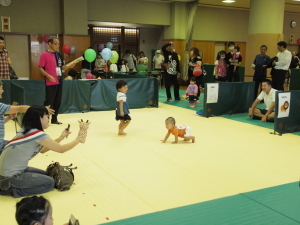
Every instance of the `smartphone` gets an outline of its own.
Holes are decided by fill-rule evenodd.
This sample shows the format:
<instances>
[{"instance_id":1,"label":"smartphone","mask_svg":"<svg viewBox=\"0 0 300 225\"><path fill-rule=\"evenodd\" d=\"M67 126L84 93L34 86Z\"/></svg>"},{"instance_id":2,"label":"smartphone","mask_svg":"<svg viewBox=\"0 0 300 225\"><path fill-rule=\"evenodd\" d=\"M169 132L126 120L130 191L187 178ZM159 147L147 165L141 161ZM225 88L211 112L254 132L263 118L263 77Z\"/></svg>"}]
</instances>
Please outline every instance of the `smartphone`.
<instances>
[{"instance_id":1,"label":"smartphone","mask_svg":"<svg viewBox=\"0 0 300 225\"><path fill-rule=\"evenodd\" d=\"M66 133L68 133L70 129L70 124L68 124L68 127L66 129ZM68 136L67 134L66 139Z\"/></svg>"},{"instance_id":2,"label":"smartphone","mask_svg":"<svg viewBox=\"0 0 300 225\"><path fill-rule=\"evenodd\" d=\"M71 214L69 221L69 225L80 225L78 220L72 215L74 214Z\"/></svg>"},{"instance_id":3,"label":"smartphone","mask_svg":"<svg viewBox=\"0 0 300 225\"><path fill-rule=\"evenodd\" d=\"M68 126L66 130L66 132L69 132L70 128L70 124L68 124Z\"/></svg>"}]
</instances>

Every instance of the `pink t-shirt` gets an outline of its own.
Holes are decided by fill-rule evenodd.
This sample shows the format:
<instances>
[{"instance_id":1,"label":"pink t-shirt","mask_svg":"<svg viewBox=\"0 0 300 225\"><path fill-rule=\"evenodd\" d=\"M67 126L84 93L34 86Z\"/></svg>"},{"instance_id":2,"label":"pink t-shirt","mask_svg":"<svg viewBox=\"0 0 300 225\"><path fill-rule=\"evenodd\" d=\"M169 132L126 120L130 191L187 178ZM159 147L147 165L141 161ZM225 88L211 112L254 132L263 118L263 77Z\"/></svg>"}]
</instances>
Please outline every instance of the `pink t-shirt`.
<instances>
[{"instance_id":1,"label":"pink t-shirt","mask_svg":"<svg viewBox=\"0 0 300 225\"><path fill-rule=\"evenodd\" d=\"M47 52L49 51L45 51L41 54L40 59L38 66L41 67L43 67L46 73L50 74L51 76L55 78L55 82L52 82L48 80L49 79L45 77L46 81L46 86L55 85L59 84L59 81L57 75L56 69L57 65L56 60L55 56L56 57L55 53Z\"/></svg>"}]
</instances>

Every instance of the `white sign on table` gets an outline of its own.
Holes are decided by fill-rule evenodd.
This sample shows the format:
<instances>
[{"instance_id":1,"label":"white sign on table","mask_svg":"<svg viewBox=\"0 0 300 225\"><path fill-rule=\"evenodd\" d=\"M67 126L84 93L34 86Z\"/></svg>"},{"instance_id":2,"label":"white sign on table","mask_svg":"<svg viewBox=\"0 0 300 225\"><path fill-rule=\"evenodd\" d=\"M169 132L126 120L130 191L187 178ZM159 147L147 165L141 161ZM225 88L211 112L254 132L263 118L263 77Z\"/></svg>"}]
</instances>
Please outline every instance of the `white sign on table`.
<instances>
[{"instance_id":1,"label":"white sign on table","mask_svg":"<svg viewBox=\"0 0 300 225\"><path fill-rule=\"evenodd\" d=\"M289 116L290 106L290 100L291 92L286 92L288 93L279 93L278 96L278 114L277 118L287 117Z\"/></svg>"},{"instance_id":2,"label":"white sign on table","mask_svg":"<svg viewBox=\"0 0 300 225\"><path fill-rule=\"evenodd\" d=\"M207 98L206 103L217 103L218 101L218 95L219 87L219 83L210 83L208 84L207 85Z\"/></svg>"}]
</instances>

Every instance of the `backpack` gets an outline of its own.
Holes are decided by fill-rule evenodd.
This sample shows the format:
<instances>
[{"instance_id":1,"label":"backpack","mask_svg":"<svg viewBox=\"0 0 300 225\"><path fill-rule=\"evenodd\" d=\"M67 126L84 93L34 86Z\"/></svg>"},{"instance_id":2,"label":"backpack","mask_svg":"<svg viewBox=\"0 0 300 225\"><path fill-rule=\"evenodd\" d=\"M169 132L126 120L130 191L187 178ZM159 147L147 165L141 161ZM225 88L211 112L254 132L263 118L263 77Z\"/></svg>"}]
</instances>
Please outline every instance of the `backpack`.
<instances>
[{"instance_id":1,"label":"backpack","mask_svg":"<svg viewBox=\"0 0 300 225\"><path fill-rule=\"evenodd\" d=\"M58 161L49 165L46 170L48 176L52 177L54 180L55 186L53 187L57 189L60 191L64 191L69 190L72 185L74 181L74 175L72 171L73 169L77 169L77 167L73 168L69 168L73 165L71 164L68 166L61 166Z\"/></svg>"}]
</instances>

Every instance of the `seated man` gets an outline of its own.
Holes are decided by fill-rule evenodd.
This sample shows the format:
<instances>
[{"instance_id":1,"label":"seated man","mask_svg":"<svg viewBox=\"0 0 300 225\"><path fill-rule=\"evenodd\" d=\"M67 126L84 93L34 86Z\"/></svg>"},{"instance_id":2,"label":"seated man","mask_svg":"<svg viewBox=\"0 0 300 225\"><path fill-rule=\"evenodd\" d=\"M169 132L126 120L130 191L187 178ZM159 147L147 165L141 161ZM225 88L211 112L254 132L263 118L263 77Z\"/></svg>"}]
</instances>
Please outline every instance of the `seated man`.
<instances>
[{"instance_id":1,"label":"seated man","mask_svg":"<svg viewBox=\"0 0 300 225\"><path fill-rule=\"evenodd\" d=\"M271 85L271 81L267 79L263 81L262 82L262 91L255 101L253 103L251 107L248 114L253 119L257 119L262 121L260 122L266 122L266 121L270 122L274 122L274 118L275 114L274 112L275 102L275 92L278 90L273 89ZM257 104L261 102L259 101L263 100L266 105L266 109L260 109L256 108Z\"/></svg>"},{"instance_id":2,"label":"seated man","mask_svg":"<svg viewBox=\"0 0 300 225\"><path fill-rule=\"evenodd\" d=\"M137 74L138 75L146 76L148 71L148 67L144 64L144 59L139 59L139 64L136 66Z\"/></svg>"}]
</instances>

